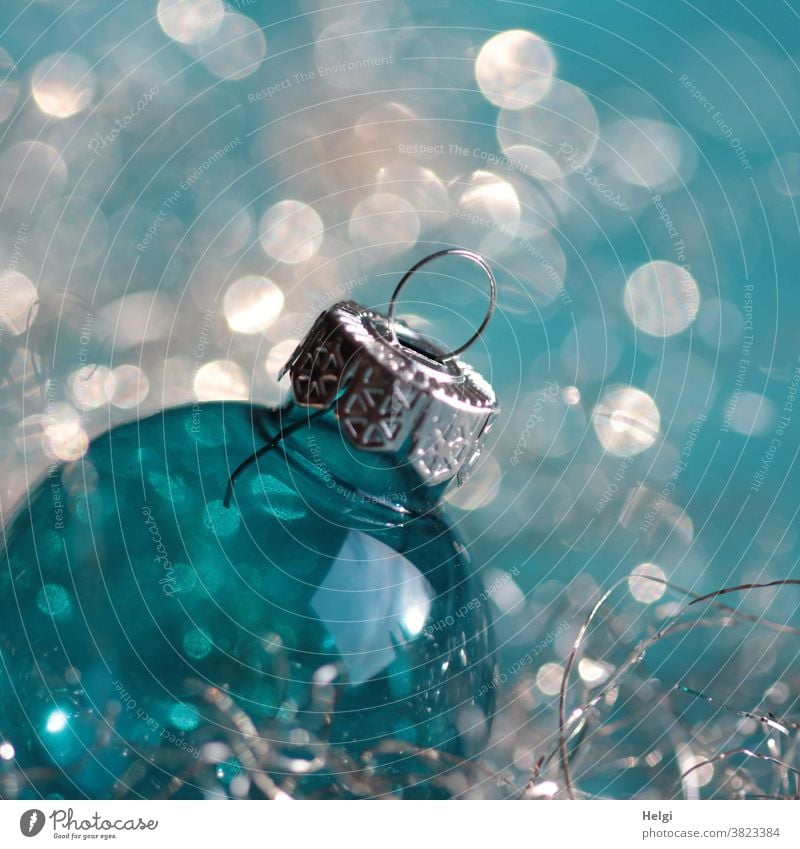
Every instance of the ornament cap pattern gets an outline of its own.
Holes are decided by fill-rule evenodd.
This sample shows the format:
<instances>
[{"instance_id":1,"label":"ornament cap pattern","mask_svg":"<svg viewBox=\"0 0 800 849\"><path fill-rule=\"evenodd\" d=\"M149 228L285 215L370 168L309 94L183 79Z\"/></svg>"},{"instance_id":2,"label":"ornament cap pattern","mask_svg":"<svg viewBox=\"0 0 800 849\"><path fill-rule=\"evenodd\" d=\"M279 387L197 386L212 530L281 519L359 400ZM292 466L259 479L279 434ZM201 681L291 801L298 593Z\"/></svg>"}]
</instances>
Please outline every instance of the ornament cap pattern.
<instances>
[{"instance_id":1,"label":"ornament cap pattern","mask_svg":"<svg viewBox=\"0 0 800 849\"><path fill-rule=\"evenodd\" d=\"M398 453L410 461L424 482L432 486L457 477L463 480L480 455L481 447L498 409L493 389L476 371L459 359L444 360L443 354L434 343L397 321L391 326L388 319L353 302L341 302L322 313L281 372L290 374L295 401L300 405L320 409L332 406L348 440L359 449Z\"/></svg>"}]
</instances>

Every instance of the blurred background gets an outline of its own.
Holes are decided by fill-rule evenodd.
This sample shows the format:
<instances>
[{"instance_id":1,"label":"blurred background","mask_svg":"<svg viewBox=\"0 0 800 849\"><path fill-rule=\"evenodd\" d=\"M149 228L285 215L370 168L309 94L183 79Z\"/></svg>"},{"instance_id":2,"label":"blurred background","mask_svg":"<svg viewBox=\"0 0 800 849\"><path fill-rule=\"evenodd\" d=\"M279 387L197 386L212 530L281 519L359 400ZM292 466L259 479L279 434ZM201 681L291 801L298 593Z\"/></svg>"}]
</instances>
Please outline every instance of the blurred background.
<instances>
[{"instance_id":1,"label":"blurred background","mask_svg":"<svg viewBox=\"0 0 800 849\"><path fill-rule=\"evenodd\" d=\"M790 2L559 0L544 2L193 0L2 0L0 42L0 511L3 519L50 462L79 460L97 432L164 407L220 398L279 404L287 392L277 373L318 312L339 299L383 309L401 273L429 252L456 245L482 252L499 278L498 313L465 358L493 383L504 409L476 473L447 496L449 514L470 548L498 614L500 712L479 777L464 778L462 793L473 796L780 797L798 794L798 587L790 584L745 589L688 604L721 588L797 580L800 422L797 270L800 180L800 16ZM408 322L453 347L471 335L487 304L481 276L447 261L414 278L398 311ZM557 703L566 672L561 734Z\"/></svg>"}]
</instances>

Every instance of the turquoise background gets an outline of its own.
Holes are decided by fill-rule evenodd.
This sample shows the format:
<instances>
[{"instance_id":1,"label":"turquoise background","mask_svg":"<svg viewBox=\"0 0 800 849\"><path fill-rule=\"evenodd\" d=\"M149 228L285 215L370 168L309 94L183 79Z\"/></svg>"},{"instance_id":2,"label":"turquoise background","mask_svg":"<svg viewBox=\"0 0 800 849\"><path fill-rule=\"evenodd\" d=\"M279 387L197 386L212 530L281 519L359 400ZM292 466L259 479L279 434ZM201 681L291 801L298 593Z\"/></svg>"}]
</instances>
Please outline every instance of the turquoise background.
<instances>
[{"instance_id":1,"label":"turquoise background","mask_svg":"<svg viewBox=\"0 0 800 849\"><path fill-rule=\"evenodd\" d=\"M86 437L163 407L226 396L277 405L287 389L276 381L277 363L323 306L346 297L380 309L402 272L427 253L452 244L483 251L499 277L498 315L467 357L497 389L503 412L472 480L448 497L450 516L468 543L486 586L510 573L495 597L508 709L498 718L489 765L524 776L557 743L556 693L548 676L563 670L580 623L603 592L615 586L581 648L595 665L573 673L572 707L587 702L689 596L741 584L798 579L798 481L797 198L800 193L800 18L788 2L717 2L371 2L346 7L239 0L224 13L249 19L247 40L181 43L166 34L152 2L5 2L0 17L0 186L0 266L13 285L0 293L0 505L3 521L51 461L76 460ZM797 717L796 585L734 593L725 601L756 621L731 619L705 604L691 608L685 632L659 642L598 701L576 759L579 792L612 796L779 795L789 791L780 769L745 758L714 766L705 784L681 778L692 758L713 758L727 748L779 746L777 756L797 766L795 735L781 735L745 713ZM540 147L561 169L551 180L524 171L498 141L499 111L475 82L475 58L491 36L513 28L534 32L551 46L556 76L583 92L597 121L588 168L628 209L612 204L558 154L557 134ZM421 275L405 297L403 316L452 346L468 336L486 306L482 280L459 266L442 265L440 273ZM672 336L648 335L625 312L625 284L636 269L655 260L688 265L700 299L693 322ZM319 213L324 232L320 248L304 263L282 263L261 246L262 216L275 202L296 199ZM283 309L263 333L237 333L224 297L234 280L264 274L284 296ZM34 97L38 64L61 51L85 60L88 73L71 77L67 100L85 90L85 104L69 117L49 114ZM406 198L411 207L386 207L370 246L352 212L376 191ZM644 563L673 586L644 604L627 578ZM99 155L90 148L155 85L159 92ZM501 226L509 187L518 202L518 229L505 239ZM73 381L80 368L100 400L82 408ZM575 143L569 104L554 98L549 114L568 116L561 144ZM321 56L367 66L319 75ZM624 387L621 418L605 409L613 387ZM98 382L97 368L117 375L117 396ZM564 780L553 759L534 781ZM557 292L541 276L546 264L561 269ZM646 393L650 406L636 406L626 387ZM403 153L414 145L442 146L441 152ZM412 215L419 234L401 243ZM675 688L680 685L708 695L713 703ZM541 253L523 250L527 232ZM492 227L466 218L496 216ZM647 447L628 457L621 444Z\"/></svg>"}]
</instances>

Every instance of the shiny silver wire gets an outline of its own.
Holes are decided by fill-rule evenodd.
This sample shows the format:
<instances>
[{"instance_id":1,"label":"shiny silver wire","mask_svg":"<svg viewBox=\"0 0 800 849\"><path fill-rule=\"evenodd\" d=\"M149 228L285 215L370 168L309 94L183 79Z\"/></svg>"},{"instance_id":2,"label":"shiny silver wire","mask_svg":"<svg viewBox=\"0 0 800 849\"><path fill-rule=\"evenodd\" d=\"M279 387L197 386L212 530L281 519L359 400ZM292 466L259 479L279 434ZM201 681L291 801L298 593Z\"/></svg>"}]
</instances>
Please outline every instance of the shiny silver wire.
<instances>
[{"instance_id":1,"label":"shiny silver wire","mask_svg":"<svg viewBox=\"0 0 800 849\"><path fill-rule=\"evenodd\" d=\"M489 282L490 295L488 309L481 324L473 335L462 345L442 357L442 362L453 360L470 347L482 335L493 315L497 299L497 290L495 278L488 264L481 255L469 250L458 248L450 248L438 251L424 258L411 267L404 275L393 292L390 302L387 316L390 330L394 342L398 341L395 329L395 314L398 296L404 286L415 272L432 261L448 255L460 256L479 266L484 272Z\"/></svg>"}]
</instances>

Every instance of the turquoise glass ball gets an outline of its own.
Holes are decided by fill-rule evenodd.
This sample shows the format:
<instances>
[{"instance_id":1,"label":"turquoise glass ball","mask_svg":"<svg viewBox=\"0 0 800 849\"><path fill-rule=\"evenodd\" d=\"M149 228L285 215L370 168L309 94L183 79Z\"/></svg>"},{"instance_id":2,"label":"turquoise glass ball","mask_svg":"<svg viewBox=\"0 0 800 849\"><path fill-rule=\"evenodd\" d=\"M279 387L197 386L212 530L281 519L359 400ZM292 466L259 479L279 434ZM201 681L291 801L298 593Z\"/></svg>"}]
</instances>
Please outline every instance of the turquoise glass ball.
<instances>
[{"instance_id":1,"label":"turquoise glass ball","mask_svg":"<svg viewBox=\"0 0 800 849\"><path fill-rule=\"evenodd\" d=\"M243 403L214 403L174 409L116 428L93 441L81 461L52 468L6 527L0 579L0 739L13 748L14 793L21 797L158 798L257 797L285 791L299 796L430 795L409 752L432 748L454 759L471 756L489 731L494 667L487 604L469 568L465 553L428 494L428 503L390 468L360 472L358 458L346 450L332 417L310 423L243 471L226 506L225 492L232 470L274 435L292 412L261 409ZM370 479L368 491L353 482Z\"/></svg>"}]
</instances>

